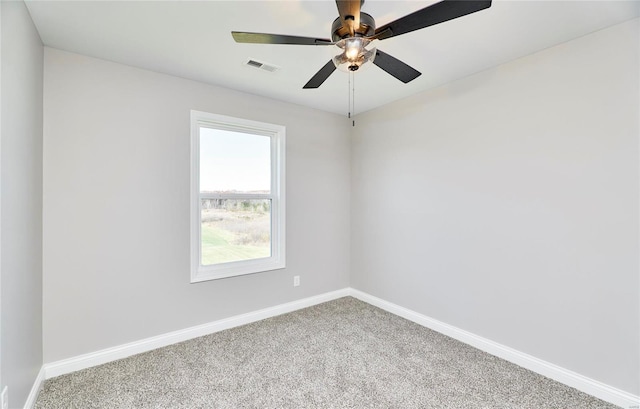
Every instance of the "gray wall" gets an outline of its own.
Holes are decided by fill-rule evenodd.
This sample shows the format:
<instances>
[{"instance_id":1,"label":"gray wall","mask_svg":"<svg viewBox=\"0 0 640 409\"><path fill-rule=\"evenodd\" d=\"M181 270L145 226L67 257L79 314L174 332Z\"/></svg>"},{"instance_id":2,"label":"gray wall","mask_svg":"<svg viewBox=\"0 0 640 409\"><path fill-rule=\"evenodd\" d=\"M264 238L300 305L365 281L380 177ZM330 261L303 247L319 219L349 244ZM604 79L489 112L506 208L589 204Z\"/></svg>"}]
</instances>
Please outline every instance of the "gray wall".
<instances>
[{"instance_id":1,"label":"gray wall","mask_svg":"<svg viewBox=\"0 0 640 409\"><path fill-rule=\"evenodd\" d=\"M50 362L251 311L347 287L350 258L350 141L346 118L332 114L53 49L45 48L44 209L44 362ZM287 170L287 269L193 284L189 284L189 150L191 109L279 124L287 126L286 166ZM293 275L301 276L301 286L293 288Z\"/></svg>"},{"instance_id":2,"label":"gray wall","mask_svg":"<svg viewBox=\"0 0 640 409\"><path fill-rule=\"evenodd\" d=\"M23 2L13 2L1 1L0 5L1 11L1 141L1 201L1 300L0 333L1 379L0 386L9 385L9 407L22 407L42 365L42 114L43 82L43 46Z\"/></svg>"},{"instance_id":3,"label":"gray wall","mask_svg":"<svg viewBox=\"0 0 640 409\"><path fill-rule=\"evenodd\" d=\"M639 65L638 18L381 108L359 116L352 147L352 287L637 395L640 391L639 242Z\"/></svg>"}]
</instances>

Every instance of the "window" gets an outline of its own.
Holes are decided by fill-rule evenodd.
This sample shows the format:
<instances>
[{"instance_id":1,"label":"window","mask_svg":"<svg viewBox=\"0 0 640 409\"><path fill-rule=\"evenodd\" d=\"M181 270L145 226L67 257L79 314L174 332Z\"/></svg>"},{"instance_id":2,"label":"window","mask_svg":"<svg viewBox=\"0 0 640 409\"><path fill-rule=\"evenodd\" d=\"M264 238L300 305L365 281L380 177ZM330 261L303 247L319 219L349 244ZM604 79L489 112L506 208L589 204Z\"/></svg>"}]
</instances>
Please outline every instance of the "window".
<instances>
[{"instance_id":1,"label":"window","mask_svg":"<svg viewBox=\"0 0 640 409\"><path fill-rule=\"evenodd\" d=\"M281 126L196 111L191 112L191 283L277 269L285 267L285 179L284 175L285 127Z\"/></svg>"}]
</instances>

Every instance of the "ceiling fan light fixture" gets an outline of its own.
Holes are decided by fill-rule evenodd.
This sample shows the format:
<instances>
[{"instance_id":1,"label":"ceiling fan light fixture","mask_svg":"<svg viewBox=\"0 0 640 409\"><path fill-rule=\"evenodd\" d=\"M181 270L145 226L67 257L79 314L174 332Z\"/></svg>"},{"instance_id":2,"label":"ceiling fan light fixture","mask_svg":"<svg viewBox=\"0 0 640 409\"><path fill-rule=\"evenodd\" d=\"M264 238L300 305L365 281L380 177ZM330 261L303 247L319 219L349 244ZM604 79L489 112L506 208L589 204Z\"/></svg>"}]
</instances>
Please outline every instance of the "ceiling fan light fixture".
<instances>
[{"instance_id":1,"label":"ceiling fan light fixture","mask_svg":"<svg viewBox=\"0 0 640 409\"><path fill-rule=\"evenodd\" d=\"M346 72L353 71L357 71L367 63L373 61L376 55L376 49L372 44L373 41L369 39L361 37L350 37L338 41L332 48L333 55L332 60L335 66L340 70Z\"/></svg>"}]
</instances>

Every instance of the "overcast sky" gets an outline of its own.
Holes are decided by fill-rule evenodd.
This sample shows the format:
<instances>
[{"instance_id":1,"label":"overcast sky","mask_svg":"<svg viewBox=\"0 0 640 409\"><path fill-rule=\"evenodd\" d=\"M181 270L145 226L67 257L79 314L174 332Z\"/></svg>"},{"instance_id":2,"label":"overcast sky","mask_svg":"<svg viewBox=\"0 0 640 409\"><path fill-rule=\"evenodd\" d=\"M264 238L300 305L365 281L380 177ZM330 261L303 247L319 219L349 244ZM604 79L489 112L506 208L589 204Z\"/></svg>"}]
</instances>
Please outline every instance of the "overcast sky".
<instances>
[{"instance_id":1,"label":"overcast sky","mask_svg":"<svg viewBox=\"0 0 640 409\"><path fill-rule=\"evenodd\" d=\"M209 192L230 191L246 192L255 191L270 191L270 137L264 136L227 131L205 128L200 128L200 190Z\"/></svg>"}]
</instances>

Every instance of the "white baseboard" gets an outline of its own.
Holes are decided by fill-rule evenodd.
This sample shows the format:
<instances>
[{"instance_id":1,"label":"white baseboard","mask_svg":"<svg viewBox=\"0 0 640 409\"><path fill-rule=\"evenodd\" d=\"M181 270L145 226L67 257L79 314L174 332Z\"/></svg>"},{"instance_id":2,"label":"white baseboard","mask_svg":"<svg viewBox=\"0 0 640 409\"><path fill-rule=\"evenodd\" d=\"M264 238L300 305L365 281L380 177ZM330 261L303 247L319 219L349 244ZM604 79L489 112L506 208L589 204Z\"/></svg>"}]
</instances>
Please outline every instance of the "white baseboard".
<instances>
[{"instance_id":1,"label":"white baseboard","mask_svg":"<svg viewBox=\"0 0 640 409\"><path fill-rule=\"evenodd\" d=\"M587 377L503 345L405 308L373 296L358 290L350 289L350 295L360 300L433 330L470 345L481 350L564 384L608 402L624 408L640 408L640 397L631 394Z\"/></svg>"},{"instance_id":2,"label":"white baseboard","mask_svg":"<svg viewBox=\"0 0 640 409\"><path fill-rule=\"evenodd\" d=\"M24 405L24 409L31 409L34 407L39 393L43 387L45 379L45 370L43 366L40 370Z\"/></svg>"},{"instance_id":3,"label":"white baseboard","mask_svg":"<svg viewBox=\"0 0 640 409\"><path fill-rule=\"evenodd\" d=\"M113 361L144 352L224 330L297 310L346 296L351 296L399 316L458 340L503 359L623 408L640 408L640 397L631 394L532 356L458 328L352 288L347 288L220 320L205 324L113 347L44 365L31 391L24 409L32 409L44 380L61 375Z\"/></svg>"},{"instance_id":4,"label":"white baseboard","mask_svg":"<svg viewBox=\"0 0 640 409\"><path fill-rule=\"evenodd\" d=\"M45 378L47 379L113 361L173 344L261 320L308 307L349 295L349 288L343 289L255 311L184 329L109 348L94 352L50 363L44 365Z\"/></svg>"}]
</instances>

